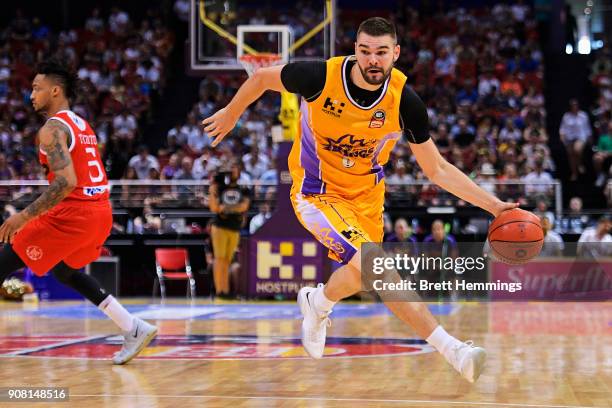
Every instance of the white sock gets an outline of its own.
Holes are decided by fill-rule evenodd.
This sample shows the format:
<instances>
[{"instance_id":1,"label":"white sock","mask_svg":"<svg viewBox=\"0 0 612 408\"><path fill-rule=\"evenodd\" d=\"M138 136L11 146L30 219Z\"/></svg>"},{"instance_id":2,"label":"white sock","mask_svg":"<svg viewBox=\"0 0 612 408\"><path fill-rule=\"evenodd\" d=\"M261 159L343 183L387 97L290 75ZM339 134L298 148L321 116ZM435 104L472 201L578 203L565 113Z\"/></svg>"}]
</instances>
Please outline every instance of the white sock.
<instances>
[{"instance_id":1,"label":"white sock","mask_svg":"<svg viewBox=\"0 0 612 408\"><path fill-rule=\"evenodd\" d=\"M316 289L314 293L314 306L316 310L322 314L326 314L331 311L336 302L330 300L325 296L324 291L324 285Z\"/></svg>"},{"instance_id":2,"label":"white sock","mask_svg":"<svg viewBox=\"0 0 612 408\"><path fill-rule=\"evenodd\" d=\"M133 326L133 321L134 317L110 294L106 299L101 302L98 308L104 313L116 324L124 331L130 331Z\"/></svg>"},{"instance_id":3,"label":"white sock","mask_svg":"<svg viewBox=\"0 0 612 408\"><path fill-rule=\"evenodd\" d=\"M426 340L429 344L433 346L437 351L446 356L453 346L461 342L455 338L447 333L445 329L440 325L438 325Z\"/></svg>"}]
</instances>

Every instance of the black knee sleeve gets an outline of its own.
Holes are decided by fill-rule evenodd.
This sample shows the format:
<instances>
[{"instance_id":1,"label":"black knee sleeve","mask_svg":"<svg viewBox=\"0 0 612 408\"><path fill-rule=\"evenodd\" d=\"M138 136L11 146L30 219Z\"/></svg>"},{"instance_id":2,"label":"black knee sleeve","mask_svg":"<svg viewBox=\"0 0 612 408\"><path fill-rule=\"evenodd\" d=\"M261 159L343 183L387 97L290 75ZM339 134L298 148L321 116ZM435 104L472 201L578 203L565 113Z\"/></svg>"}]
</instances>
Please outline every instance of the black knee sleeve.
<instances>
[{"instance_id":1,"label":"black knee sleeve","mask_svg":"<svg viewBox=\"0 0 612 408\"><path fill-rule=\"evenodd\" d=\"M98 306L108 295L105 291L95 279L89 275L69 267L63 261L54 268L52 272L56 279L63 284L72 288L89 300L95 305Z\"/></svg>"},{"instance_id":2,"label":"black knee sleeve","mask_svg":"<svg viewBox=\"0 0 612 408\"><path fill-rule=\"evenodd\" d=\"M14 251L11 245L7 244L0 250L0 284L12 273L26 266L16 253Z\"/></svg>"}]
</instances>

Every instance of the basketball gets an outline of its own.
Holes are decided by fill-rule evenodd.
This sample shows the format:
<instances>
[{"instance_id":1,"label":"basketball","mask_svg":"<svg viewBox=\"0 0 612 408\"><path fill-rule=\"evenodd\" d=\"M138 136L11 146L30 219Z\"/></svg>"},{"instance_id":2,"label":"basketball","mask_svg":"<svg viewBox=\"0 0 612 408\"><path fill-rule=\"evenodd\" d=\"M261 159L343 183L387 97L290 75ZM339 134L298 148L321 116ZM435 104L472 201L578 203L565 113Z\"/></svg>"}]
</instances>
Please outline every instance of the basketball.
<instances>
[{"instance_id":1,"label":"basketball","mask_svg":"<svg viewBox=\"0 0 612 408\"><path fill-rule=\"evenodd\" d=\"M488 236L489 243L494 256L501 261L511 264L522 264L534 258L540 253L543 244L544 234L538 217L532 213L521 209L514 209L504 212L493 221L489 229Z\"/></svg>"}]
</instances>

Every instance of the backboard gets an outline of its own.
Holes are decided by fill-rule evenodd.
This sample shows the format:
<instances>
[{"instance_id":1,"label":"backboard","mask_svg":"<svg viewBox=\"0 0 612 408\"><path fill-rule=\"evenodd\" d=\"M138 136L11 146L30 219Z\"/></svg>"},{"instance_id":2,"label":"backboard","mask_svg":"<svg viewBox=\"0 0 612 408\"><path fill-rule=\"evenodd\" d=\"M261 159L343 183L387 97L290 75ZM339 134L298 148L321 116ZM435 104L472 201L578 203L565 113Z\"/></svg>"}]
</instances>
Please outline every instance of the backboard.
<instances>
[{"instance_id":1,"label":"backboard","mask_svg":"<svg viewBox=\"0 0 612 408\"><path fill-rule=\"evenodd\" d=\"M189 47L189 68L194 75L214 71L227 72L244 70L237 58L244 53L251 54L261 52L281 54L283 62L327 59L334 55L335 21L335 0L292 1L286 0L191 0Z\"/></svg>"}]
</instances>

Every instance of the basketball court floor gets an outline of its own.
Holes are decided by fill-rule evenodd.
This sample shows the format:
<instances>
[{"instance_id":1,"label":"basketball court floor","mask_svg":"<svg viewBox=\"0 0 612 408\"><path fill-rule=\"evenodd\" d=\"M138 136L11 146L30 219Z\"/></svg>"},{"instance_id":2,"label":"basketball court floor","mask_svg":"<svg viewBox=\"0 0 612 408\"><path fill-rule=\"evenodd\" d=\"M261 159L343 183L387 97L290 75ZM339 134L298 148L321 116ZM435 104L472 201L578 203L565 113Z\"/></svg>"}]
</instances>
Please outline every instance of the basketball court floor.
<instances>
[{"instance_id":1,"label":"basketball court floor","mask_svg":"<svg viewBox=\"0 0 612 408\"><path fill-rule=\"evenodd\" d=\"M465 340L469 338L487 349L490 357L484 372L477 384L466 383L428 346L377 303L342 303L334 310L325 358L317 361L306 358L299 341L300 320L295 303L224 303L167 301L165 305L152 304L147 300L126 302L132 312L157 324L161 330L157 340L136 359L124 366L113 366L109 359L120 346L114 325L94 308L83 302L43 302L35 304L0 302L0 383L2 387L69 387L69 402L15 403L0 402L0 406L155 407L479 407L612 407L612 303L499 303L431 304L431 308L450 332Z\"/></svg>"}]
</instances>

